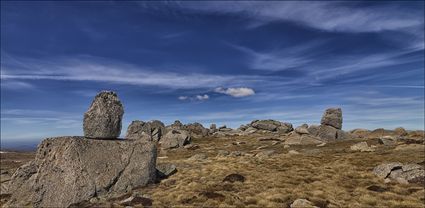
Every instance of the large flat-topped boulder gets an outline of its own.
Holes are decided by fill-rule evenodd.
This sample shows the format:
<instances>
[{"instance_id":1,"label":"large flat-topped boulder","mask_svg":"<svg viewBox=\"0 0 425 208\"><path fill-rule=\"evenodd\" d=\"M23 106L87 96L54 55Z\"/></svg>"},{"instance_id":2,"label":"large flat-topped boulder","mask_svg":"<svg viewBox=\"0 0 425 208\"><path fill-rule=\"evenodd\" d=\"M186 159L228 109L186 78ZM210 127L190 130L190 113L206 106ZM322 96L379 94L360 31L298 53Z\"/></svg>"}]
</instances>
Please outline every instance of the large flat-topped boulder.
<instances>
[{"instance_id":1,"label":"large flat-topped boulder","mask_svg":"<svg viewBox=\"0 0 425 208\"><path fill-rule=\"evenodd\" d=\"M28 205L34 207L66 207L74 203L89 199L96 196L107 196L116 193L121 193L129 191L135 187L144 186L155 181L156 173L156 146L150 142L143 142L139 140L103 140L87 139L83 137L59 137L45 139L38 147L35 160L21 167L14 173L9 188L9 192L13 194L7 206L14 207L22 207Z\"/></svg>"},{"instance_id":2,"label":"large flat-topped boulder","mask_svg":"<svg viewBox=\"0 0 425 208\"><path fill-rule=\"evenodd\" d=\"M322 125L326 125L331 126L337 129L342 129L342 123L343 121L342 116L342 112L341 108L329 108L328 110L327 108L322 117L321 122Z\"/></svg>"},{"instance_id":3,"label":"large flat-topped boulder","mask_svg":"<svg viewBox=\"0 0 425 208\"><path fill-rule=\"evenodd\" d=\"M124 112L123 106L118 98L117 93L110 91L103 91L97 94L88 110L84 115L84 120L83 124L84 136L90 138L108 139L112 139L116 138L120 135L121 131L122 123L122 119Z\"/></svg>"}]
</instances>

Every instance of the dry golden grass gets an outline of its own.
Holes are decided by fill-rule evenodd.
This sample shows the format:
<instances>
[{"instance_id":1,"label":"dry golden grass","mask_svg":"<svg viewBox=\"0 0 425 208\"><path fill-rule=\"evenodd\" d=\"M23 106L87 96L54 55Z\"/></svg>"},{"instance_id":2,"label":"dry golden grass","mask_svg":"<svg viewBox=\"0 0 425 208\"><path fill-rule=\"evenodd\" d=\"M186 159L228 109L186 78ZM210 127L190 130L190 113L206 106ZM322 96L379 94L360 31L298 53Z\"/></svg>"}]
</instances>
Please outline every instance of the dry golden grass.
<instances>
[{"instance_id":1,"label":"dry golden grass","mask_svg":"<svg viewBox=\"0 0 425 208\"><path fill-rule=\"evenodd\" d=\"M170 177L150 186L133 190L133 192L145 195L152 199L153 207L288 207L296 198L304 198L309 200L319 207L425 207L425 191L421 184L412 184L404 185L396 183L386 183L372 174L372 170L376 165L386 162L419 163L425 160L424 145L398 150L378 144L377 140L366 140L370 145L378 145L376 152L350 152L349 146L362 140L349 140L326 144L324 147L308 146L292 146L285 150L282 144L272 145L273 141L259 141L253 135L220 139L214 138L197 139L193 142L201 147L195 150L179 149L159 152L158 163L172 163L177 166L178 172ZM247 153L243 156L235 157L217 157L218 150L239 151ZM244 176L246 181L230 183L222 180L231 173L236 173ZM254 157L255 153L264 150L275 150L275 154L265 158ZM206 160L199 161L187 160L191 155L202 153L209 155ZM117 199L103 202L95 206L119 207ZM287 154L289 150L295 150L301 153L296 155ZM234 141L245 141L247 144L231 145ZM367 190L372 185L379 191ZM259 150L256 148L266 145L266 149Z\"/></svg>"}]
</instances>

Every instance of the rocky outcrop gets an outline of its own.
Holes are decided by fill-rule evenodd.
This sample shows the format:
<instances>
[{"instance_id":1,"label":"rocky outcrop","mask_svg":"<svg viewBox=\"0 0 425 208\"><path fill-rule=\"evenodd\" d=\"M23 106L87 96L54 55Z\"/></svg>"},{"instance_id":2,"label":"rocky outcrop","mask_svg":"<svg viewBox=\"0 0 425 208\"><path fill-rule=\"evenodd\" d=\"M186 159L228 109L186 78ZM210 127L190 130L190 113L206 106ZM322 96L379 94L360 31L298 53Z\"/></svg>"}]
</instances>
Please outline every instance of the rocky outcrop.
<instances>
[{"instance_id":1,"label":"rocky outcrop","mask_svg":"<svg viewBox=\"0 0 425 208\"><path fill-rule=\"evenodd\" d=\"M331 126L337 129L341 129L343 120L342 117L342 112L341 108L329 108L328 110L327 108L322 117L321 122L322 125Z\"/></svg>"},{"instance_id":2,"label":"rocky outcrop","mask_svg":"<svg viewBox=\"0 0 425 208\"><path fill-rule=\"evenodd\" d=\"M89 138L104 139L113 139L119 137L120 133L121 133L122 119L124 112L123 106L118 98L117 93L110 91L103 91L97 94L88 110L84 115L83 129L85 137Z\"/></svg>"},{"instance_id":3,"label":"rocky outcrop","mask_svg":"<svg viewBox=\"0 0 425 208\"><path fill-rule=\"evenodd\" d=\"M185 125L183 126L185 127L181 128L187 131L188 131L191 136L191 137L196 138L200 138L208 136L209 130L203 127L203 125L199 123L195 122L196 123L193 123Z\"/></svg>"},{"instance_id":4,"label":"rocky outcrop","mask_svg":"<svg viewBox=\"0 0 425 208\"><path fill-rule=\"evenodd\" d=\"M417 183L424 184L425 186L425 172L424 167L418 164L404 164L397 162L394 162L390 163L386 163L379 165L373 169L373 173L379 177L380 178L385 179L394 180L400 183L406 184L407 183Z\"/></svg>"},{"instance_id":5,"label":"rocky outcrop","mask_svg":"<svg viewBox=\"0 0 425 208\"><path fill-rule=\"evenodd\" d=\"M400 137L404 137L408 135L408 133L404 128L400 127L396 128L394 130L394 135Z\"/></svg>"},{"instance_id":6,"label":"rocky outcrop","mask_svg":"<svg viewBox=\"0 0 425 208\"><path fill-rule=\"evenodd\" d=\"M155 120L149 122L145 122L137 120L132 122L129 126L127 130L126 137L126 139L139 139L151 141L158 141L162 138L165 133L165 127L163 123L161 121Z\"/></svg>"},{"instance_id":7,"label":"rocky outcrop","mask_svg":"<svg viewBox=\"0 0 425 208\"><path fill-rule=\"evenodd\" d=\"M352 138L367 138L371 131L370 131L366 129L356 129L352 130L349 132Z\"/></svg>"},{"instance_id":8,"label":"rocky outcrop","mask_svg":"<svg viewBox=\"0 0 425 208\"><path fill-rule=\"evenodd\" d=\"M258 130L263 130L273 132L284 133L288 133L293 130L292 124L288 123L284 123L279 121L273 120L253 120L249 126L250 127L252 127Z\"/></svg>"},{"instance_id":9,"label":"rocky outcrop","mask_svg":"<svg viewBox=\"0 0 425 208\"><path fill-rule=\"evenodd\" d=\"M12 195L7 206L16 207L21 207L29 205L35 207L66 207L74 203L89 199L96 196L104 196L116 193L126 192L135 187L144 186L155 181L156 173L156 148L153 143L136 140L99 140L89 139L82 137L60 137L45 139L38 147L35 160L19 168L14 174L10 183L9 190Z\"/></svg>"},{"instance_id":10,"label":"rocky outcrop","mask_svg":"<svg viewBox=\"0 0 425 208\"><path fill-rule=\"evenodd\" d=\"M180 130L174 129L167 132L167 134L160 140L161 148L164 149L170 149L175 148L182 147L185 145L190 143L191 142L191 138L189 133L187 131L183 130Z\"/></svg>"},{"instance_id":11,"label":"rocky outcrop","mask_svg":"<svg viewBox=\"0 0 425 208\"><path fill-rule=\"evenodd\" d=\"M309 134L308 127L308 125L306 124L304 124L300 126L295 128L295 132L299 134Z\"/></svg>"}]
</instances>

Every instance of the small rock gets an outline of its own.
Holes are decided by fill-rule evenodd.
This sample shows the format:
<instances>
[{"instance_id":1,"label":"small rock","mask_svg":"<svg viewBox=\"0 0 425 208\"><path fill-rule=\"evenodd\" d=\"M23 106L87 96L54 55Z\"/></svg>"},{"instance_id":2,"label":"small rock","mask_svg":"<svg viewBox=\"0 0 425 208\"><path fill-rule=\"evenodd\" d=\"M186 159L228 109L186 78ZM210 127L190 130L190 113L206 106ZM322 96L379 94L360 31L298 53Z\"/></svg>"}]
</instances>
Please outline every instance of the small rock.
<instances>
[{"instance_id":1,"label":"small rock","mask_svg":"<svg viewBox=\"0 0 425 208\"><path fill-rule=\"evenodd\" d=\"M223 182L228 182L232 183L237 182L243 182L245 181L245 177L244 176L239 174L233 173L234 174L227 175L223 180Z\"/></svg>"},{"instance_id":2,"label":"small rock","mask_svg":"<svg viewBox=\"0 0 425 208\"><path fill-rule=\"evenodd\" d=\"M397 141L395 138L387 136L386 136L379 138L379 143L384 145L387 146L391 146L396 145Z\"/></svg>"},{"instance_id":3,"label":"small rock","mask_svg":"<svg viewBox=\"0 0 425 208\"><path fill-rule=\"evenodd\" d=\"M291 155L297 154L301 154L297 151L295 150L291 150L287 153L289 154L293 154Z\"/></svg>"},{"instance_id":4,"label":"small rock","mask_svg":"<svg viewBox=\"0 0 425 208\"><path fill-rule=\"evenodd\" d=\"M355 144L351 146L350 147L351 150L354 151L367 152L371 152L375 151L374 148L368 146L367 142L362 142Z\"/></svg>"},{"instance_id":5,"label":"small rock","mask_svg":"<svg viewBox=\"0 0 425 208\"><path fill-rule=\"evenodd\" d=\"M208 158L208 157L207 155L203 153L198 153L200 154L196 154L190 157L189 160L204 160Z\"/></svg>"},{"instance_id":6,"label":"small rock","mask_svg":"<svg viewBox=\"0 0 425 208\"><path fill-rule=\"evenodd\" d=\"M266 158L274 154L276 152L273 150L263 150L265 151L258 152L255 156L255 157L262 158Z\"/></svg>"},{"instance_id":7,"label":"small rock","mask_svg":"<svg viewBox=\"0 0 425 208\"><path fill-rule=\"evenodd\" d=\"M220 157L227 156L230 154L229 151L225 150L218 150L217 156L222 156Z\"/></svg>"},{"instance_id":8,"label":"small rock","mask_svg":"<svg viewBox=\"0 0 425 208\"><path fill-rule=\"evenodd\" d=\"M156 166L157 172L157 176L160 178L166 178L172 175L177 172L177 169L175 165L174 164L170 164L164 163L166 164L159 164Z\"/></svg>"},{"instance_id":9,"label":"small rock","mask_svg":"<svg viewBox=\"0 0 425 208\"><path fill-rule=\"evenodd\" d=\"M322 147L326 145L328 143L322 143L315 146L319 147Z\"/></svg>"},{"instance_id":10,"label":"small rock","mask_svg":"<svg viewBox=\"0 0 425 208\"><path fill-rule=\"evenodd\" d=\"M119 202L120 205L127 206L132 206L141 204L142 205L145 207L152 206L152 201L151 199L139 196L130 196L130 197Z\"/></svg>"},{"instance_id":11,"label":"small rock","mask_svg":"<svg viewBox=\"0 0 425 208\"><path fill-rule=\"evenodd\" d=\"M184 148L190 150L195 150L200 148L199 145L193 144L187 144L189 145L185 145Z\"/></svg>"},{"instance_id":12,"label":"small rock","mask_svg":"<svg viewBox=\"0 0 425 208\"><path fill-rule=\"evenodd\" d=\"M237 157L245 155L243 154L245 153L238 151L234 151L232 152L231 152L229 156L233 157Z\"/></svg>"},{"instance_id":13,"label":"small rock","mask_svg":"<svg viewBox=\"0 0 425 208\"><path fill-rule=\"evenodd\" d=\"M285 144L283 148L286 149L290 148L290 145L286 144Z\"/></svg>"},{"instance_id":14,"label":"small rock","mask_svg":"<svg viewBox=\"0 0 425 208\"><path fill-rule=\"evenodd\" d=\"M319 208L319 207L312 205L314 204L306 199L296 199L290 206L290 208Z\"/></svg>"}]
</instances>

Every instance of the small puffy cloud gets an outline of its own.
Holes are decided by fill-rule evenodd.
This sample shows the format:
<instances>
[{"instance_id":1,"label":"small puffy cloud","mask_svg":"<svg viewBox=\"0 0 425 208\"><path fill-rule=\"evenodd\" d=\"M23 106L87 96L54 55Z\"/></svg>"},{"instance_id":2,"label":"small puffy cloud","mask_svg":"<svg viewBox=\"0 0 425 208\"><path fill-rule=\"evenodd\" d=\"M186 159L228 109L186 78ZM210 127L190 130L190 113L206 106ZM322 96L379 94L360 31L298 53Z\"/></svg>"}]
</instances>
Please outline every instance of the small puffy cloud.
<instances>
[{"instance_id":1,"label":"small puffy cloud","mask_svg":"<svg viewBox=\"0 0 425 208\"><path fill-rule=\"evenodd\" d=\"M250 96L255 94L255 91L251 88L244 87L236 88L224 88L221 87L217 88L213 91L215 92L232 96L233 97L243 97Z\"/></svg>"},{"instance_id":2,"label":"small puffy cloud","mask_svg":"<svg viewBox=\"0 0 425 208\"><path fill-rule=\"evenodd\" d=\"M192 97L188 96L179 96L178 99L183 101L187 100L192 101L204 101L209 99L209 95L205 94L203 95L197 95Z\"/></svg>"},{"instance_id":3,"label":"small puffy cloud","mask_svg":"<svg viewBox=\"0 0 425 208\"><path fill-rule=\"evenodd\" d=\"M202 95L197 95L196 98L198 100L202 100L200 101L207 100L209 99L209 96L206 94Z\"/></svg>"},{"instance_id":4,"label":"small puffy cloud","mask_svg":"<svg viewBox=\"0 0 425 208\"><path fill-rule=\"evenodd\" d=\"M187 96L179 96L178 99L181 100L186 100L190 98Z\"/></svg>"}]
</instances>

